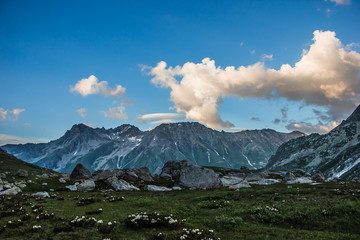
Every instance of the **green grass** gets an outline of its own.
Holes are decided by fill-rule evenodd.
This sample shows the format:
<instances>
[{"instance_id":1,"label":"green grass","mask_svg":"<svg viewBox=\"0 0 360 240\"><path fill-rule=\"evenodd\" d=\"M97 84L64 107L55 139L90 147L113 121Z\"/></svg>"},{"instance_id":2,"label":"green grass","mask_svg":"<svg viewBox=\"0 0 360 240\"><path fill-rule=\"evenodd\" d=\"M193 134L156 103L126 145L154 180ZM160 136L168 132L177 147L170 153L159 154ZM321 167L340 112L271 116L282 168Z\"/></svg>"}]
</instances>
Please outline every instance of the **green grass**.
<instances>
[{"instance_id":1,"label":"green grass","mask_svg":"<svg viewBox=\"0 0 360 240\"><path fill-rule=\"evenodd\" d=\"M106 238L135 240L139 239L156 239L154 236L161 232L166 239L178 239L183 232L182 228L193 229L211 230L215 232L210 236L225 239L360 239L360 185L352 183L342 184L336 182L317 185L302 184L296 185L277 184L269 186L254 186L250 189L242 189L238 191L231 191L227 189L207 190L188 190L165 192L148 192L144 191L107 193L97 192L82 193L78 192L51 192L58 196L48 199L40 200L21 195L10 197L0 197L0 239L102 239ZM141 212L151 213L156 212L164 216L173 215L180 223L174 227L161 226L156 227L132 228L126 226L124 221L129 215ZM69 222L77 216L84 216L103 220L104 223L117 221L111 232L101 231L99 225L87 225L80 227L70 227ZM23 225L13 228L7 227L2 232L1 227L24 216L25 212L32 218L23 221ZM40 212L32 212L39 207L43 212L54 213L54 217L47 219L36 219ZM39 183L25 189L23 193L32 193L39 190L45 190ZM93 203L78 207L78 203L83 199L89 198L94 199ZM109 196L124 197L124 201L108 202ZM31 229L35 225L41 225L41 231L35 232ZM99 214L86 215L86 211L97 213L100 207L103 211ZM22 207L26 212L17 211ZM65 227L59 230L59 226Z\"/></svg>"}]
</instances>

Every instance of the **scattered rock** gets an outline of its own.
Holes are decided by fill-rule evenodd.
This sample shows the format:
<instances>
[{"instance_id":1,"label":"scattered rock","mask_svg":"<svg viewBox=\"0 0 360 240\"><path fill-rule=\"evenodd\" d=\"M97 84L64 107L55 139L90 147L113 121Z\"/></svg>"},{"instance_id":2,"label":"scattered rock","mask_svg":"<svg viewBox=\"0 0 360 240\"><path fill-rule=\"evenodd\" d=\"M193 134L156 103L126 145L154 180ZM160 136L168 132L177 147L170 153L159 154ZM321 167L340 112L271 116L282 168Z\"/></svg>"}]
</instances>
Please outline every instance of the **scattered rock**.
<instances>
[{"instance_id":1,"label":"scattered rock","mask_svg":"<svg viewBox=\"0 0 360 240\"><path fill-rule=\"evenodd\" d=\"M68 174L62 174L61 173L60 178L62 178L66 181L69 181L70 179L70 175Z\"/></svg>"},{"instance_id":2,"label":"scattered rock","mask_svg":"<svg viewBox=\"0 0 360 240\"><path fill-rule=\"evenodd\" d=\"M227 175L220 178L220 179L222 186L226 187L230 187L229 186L237 184L245 180L244 179L244 178L239 177L235 176Z\"/></svg>"},{"instance_id":3,"label":"scattered rock","mask_svg":"<svg viewBox=\"0 0 360 240\"><path fill-rule=\"evenodd\" d=\"M19 169L16 175L19 177L21 177L25 178L29 176L29 174L27 170Z\"/></svg>"},{"instance_id":4,"label":"scattered rock","mask_svg":"<svg viewBox=\"0 0 360 240\"><path fill-rule=\"evenodd\" d=\"M5 190L1 192L0 191L0 195L10 195L8 196L16 195L21 192L21 189L18 187L12 187L12 188Z\"/></svg>"},{"instance_id":5,"label":"scattered rock","mask_svg":"<svg viewBox=\"0 0 360 240\"><path fill-rule=\"evenodd\" d=\"M323 173L320 172L318 173L312 177L312 180L316 182L325 182L325 177Z\"/></svg>"},{"instance_id":6,"label":"scattered rock","mask_svg":"<svg viewBox=\"0 0 360 240\"><path fill-rule=\"evenodd\" d=\"M2 190L4 189L2 185L0 185L0 191L4 191Z\"/></svg>"},{"instance_id":7,"label":"scattered rock","mask_svg":"<svg viewBox=\"0 0 360 240\"><path fill-rule=\"evenodd\" d=\"M215 173L212 169L205 168L198 166L193 165L192 163L186 160L180 161L170 161L165 164L162 170L161 177L164 178L169 178L173 180L176 184L186 188L197 189L205 189L218 188L221 184L220 180L219 175Z\"/></svg>"},{"instance_id":8,"label":"scattered rock","mask_svg":"<svg viewBox=\"0 0 360 240\"><path fill-rule=\"evenodd\" d=\"M294 173L290 172L286 172L284 176L284 180L287 181L291 181L296 179L296 175L295 177Z\"/></svg>"},{"instance_id":9,"label":"scattered rock","mask_svg":"<svg viewBox=\"0 0 360 240\"><path fill-rule=\"evenodd\" d=\"M90 180L85 180L85 181L77 185L77 190L80 191L84 192L85 191L91 191L95 189L95 183L94 181L89 179Z\"/></svg>"},{"instance_id":10,"label":"scattered rock","mask_svg":"<svg viewBox=\"0 0 360 240\"><path fill-rule=\"evenodd\" d=\"M47 186L49 184L45 182L46 183L42 183L43 186Z\"/></svg>"},{"instance_id":11,"label":"scattered rock","mask_svg":"<svg viewBox=\"0 0 360 240\"><path fill-rule=\"evenodd\" d=\"M253 173L246 176L246 179L249 181L259 181L266 178L269 174L269 170L265 169L266 170L261 170Z\"/></svg>"},{"instance_id":12,"label":"scattered rock","mask_svg":"<svg viewBox=\"0 0 360 240\"><path fill-rule=\"evenodd\" d=\"M173 188L172 186L172 190L182 190L182 188L178 186L174 186Z\"/></svg>"},{"instance_id":13,"label":"scattered rock","mask_svg":"<svg viewBox=\"0 0 360 240\"><path fill-rule=\"evenodd\" d=\"M2 178L6 178L6 173L0 173L0 180Z\"/></svg>"},{"instance_id":14,"label":"scattered rock","mask_svg":"<svg viewBox=\"0 0 360 240\"><path fill-rule=\"evenodd\" d=\"M68 189L71 191L77 191L77 185L79 185L79 184L77 181L74 185L69 185L64 187Z\"/></svg>"},{"instance_id":15,"label":"scattered rock","mask_svg":"<svg viewBox=\"0 0 360 240\"><path fill-rule=\"evenodd\" d=\"M31 195L31 196L35 197L44 198L50 198L50 195L46 192L38 192Z\"/></svg>"},{"instance_id":16,"label":"scattered rock","mask_svg":"<svg viewBox=\"0 0 360 240\"><path fill-rule=\"evenodd\" d=\"M287 184L291 184L306 183L311 183L313 182L310 178L306 177L299 177L294 180L287 181Z\"/></svg>"},{"instance_id":17,"label":"scattered rock","mask_svg":"<svg viewBox=\"0 0 360 240\"><path fill-rule=\"evenodd\" d=\"M49 175L46 173L42 173L44 174L37 176L40 178L49 178Z\"/></svg>"},{"instance_id":18,"label":"scattered rock","mask_svg":"<svg viewBox=\"0 0 360 240\"><path fill-rule=\"evenodd\" d=\"M60 179L59 177L59 182L62 183L66 183L66 180L65 179L61 177Z\"/></svg>"},{"instance_id":19,"label":"scattered rock","mask_svg":"<svg viewBox=\"0 0 360 240\"><path fill-rule=\"evenodd\" d=\"M241 182L234 185L229 186L229 189L234 189L247 188L251 188L250 184L245 180Z\"/></svg>"},{"instance_id":20,"label":"scattered rock","mask_svg":"<svg viewBox=\"0 0 360 240\"><path fill-rule=\"evenodd\" d=\"M124 190L138 190L140 189L122 179L116 179L118 178L114 176L110 178L108 178L105 182L106 184L112 187L117 191Z\"/></svg>"},{"instance_id":21,"label":"scattered rock","mask_svg":"<svg viewBox=\"0 0 360 240\"><path fill-rule=\"evenodd\" d=\"M144 190L151 191L171 191L172 189L162 186L150 185L146 185L144 188Z\"/></svg>"},{"instance_id":22,"label":"scattered rock","mask_svg":"<svg viewBox=\"0 0 360 240\"><path fill-rule=\"evenodd\" d=\"M98 181L105 180L113 176L121 178L125 173L123 169L115 169L111 170L100 170L96 171L92 174L92 178L94 181Z\"/></svg>"},{"instance_id":23,"label":"scattered rock","mask_svg":"<svg viewBox=\"0 0 360 240\"><path fill-rule=\"evenodd\" d=\"M87 179L91 177L91 174L89 170L85 168L82 164L77 164L73 171L72 172L70 176L70 178L83 179Z\"/></svg>"},{"instance_id":24,"label":"scattered rock","mask_svg":"<svg viewBox=\"0 0 360 240\"><path fill-rule=\"evenodd\" d=\"M143 168L135 169L134 170L134 171L138 177L140 179L144 181L150 182L154 181L151 173L149 169L150 168L145 167L141 167Z\"/></svg>"},{"instance_id":25,"label":"scattered rock","mask_svg":"<svg viewBox=\"0 0 360 240\"><path fill-rule=\"evenodd\" d=\"M281 182L279 181L281 180L273 179L263 179L258 181L252 182L250 182L250 184L259 185L269 185L277 183Z\"/></svg>"}]
</instances>

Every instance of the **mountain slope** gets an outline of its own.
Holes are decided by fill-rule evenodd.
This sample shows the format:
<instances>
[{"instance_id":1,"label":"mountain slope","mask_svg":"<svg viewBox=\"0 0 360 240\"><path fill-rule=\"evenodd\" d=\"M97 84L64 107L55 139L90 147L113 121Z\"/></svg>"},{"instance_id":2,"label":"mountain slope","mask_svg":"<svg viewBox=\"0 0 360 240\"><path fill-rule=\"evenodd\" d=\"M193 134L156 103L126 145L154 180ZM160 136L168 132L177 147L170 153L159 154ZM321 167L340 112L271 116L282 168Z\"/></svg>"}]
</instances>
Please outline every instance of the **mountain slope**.
<instances>
[{"instance_id":1,"label":"mountain slope","mask_svg":"<svg viewBox=\"0 0 360 240\"><path fill-rule=\"evenodd\" d=\"M312 174L319 172L323 172L327 179L339 178L350 179L359 177L360 169L360 106L358 106L348 119L344 121L337 127L327 134L323 135L315 134L294 139L280 146L275 155L270 158L267 168L292 170L297 169L302 169Z\"/></svg>"},{"instance_id":2,"label":"mountain slope","mask_svg":"<svg viewBox=\"0 0 360 240\"><path fill-rule=\"evenodd\" d=\"M48 168L64 172L70 172L77 163L81 163L92 171L100 169L123 168L136 168L146 166L154 173L159 173L165 162L172 160L178 160L187 159L193 163L199 165L238 168L243 165L252 168L260 168L265 166L269 158L281 144L289 140L304 135L298 132L288 133L280 133L270 129L245 131L235 133L221 132L208 128L198 123L182 122L183 123L163 124L150 131L143 132L131 125L123 125L114 129L94 129L81 124L73 126L71 130L67 131L64 136L57 140L44 144L7 145L3 146L5 150L26 161Z\"/></svg>"}]
</instances>

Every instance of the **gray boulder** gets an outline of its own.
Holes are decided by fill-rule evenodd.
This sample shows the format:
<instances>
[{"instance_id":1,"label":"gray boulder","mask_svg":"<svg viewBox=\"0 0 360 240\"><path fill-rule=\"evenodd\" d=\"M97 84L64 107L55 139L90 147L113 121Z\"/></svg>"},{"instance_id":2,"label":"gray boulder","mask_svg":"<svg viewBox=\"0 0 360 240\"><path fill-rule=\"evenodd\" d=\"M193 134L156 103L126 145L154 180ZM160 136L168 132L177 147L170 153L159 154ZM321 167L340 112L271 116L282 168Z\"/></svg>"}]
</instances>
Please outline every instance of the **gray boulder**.
<instances>
[{"instance_id":1,"label":"gray boulder","mask_svg":"<svg viewBox=\"0 0 360 240\"><path fill-rule=\"evenodd\" d=\"M311 183L313 182L310 178L306 177L299 177L294 180L287 181L287 184L296 184L307 183Z\"/></svg>"},{"instance_id":2,"label":"gray boulder","mask_svg":"<svg viewBox=\"0 0 360 240\"><path fill-rule=\"evenodd\" d=\"M80 191L84 192L85 191L91 191L95 189L95 182L93 180L89 179L90 180L86 180L78 185L77 186L77 190Z\"/></svg>"},{"instance_id":3,"label":"gray boulder","mask_svg":"<svg viewBox=\"0 0 360 240\"><path fill-rule=\"evenodd\" d=\"M296 179L296 175L295 177L294 173L290 172L286 172L284 176L284 180L287 181L291 181Z\"/></svg>"},{"instance_id":4,"label":"gray boulder","mask_svg":"<svg viewBox=\"0 0 360 240\"><path fill-rule=\"evenodd\" d=\"M250 182L250 184L259 185L269 185L281 182L280 180L274 179L263 179L258 181L252 182Z\"/></svg>"},{"instance_id":5,"label":"gray boulder","mask_svg":"<svg viewBox=\"0 0 360 240\"><path fill-rule=\"evenodd\" d=\"M38 192L31 195L31 196L35 197L44 198L50 198L50 195L46 192Z\"/></svg>"},{"instance_id":6,"label":"gray boulder","mask_svg":"<svg viewBox=\"0 0 360 240\"><path fill-rule=\"evenodd\" d=\"M100 181L105 180L111 177L116 176L114 177L119 177L121 178L125 173L125 171L121 169L113 169L111 170L99 170L94 172L92 176L92 177L94 180L95 181Z\"/></svg>"},{"instance_id":7,"label":"gray boulder","mask_svg":"<svg viewBox=\"0 0 360 240\"><path fill-rule=\"evenodd\" d=\"M197 189L205 189L218 188L221 184L220 180L219 175L214 172L213 170L194 165L190 162L186 160L180 161L170 161L165 164L162 170L160 177L165 178L171 178L176 184L186 188Z\"/></svg>"},{"instance_id":8,"label":"gray boulder","mask_svg":"<svg viewBox=\"0 0 360 240\"><path fill-rule=\"evenodd\" d=\"M68 189L71 191L77 191L77 187L79 184L77 181L74 185L69 185L64 187Z\"/></svg>"},{"instance_id":9,"label":"gray boulder","mask_svg":"<svg viewBox=\"0 0 360 240\"><path fill-rule=\"evenodd\" d=\"M245 178L241 177L229 175L225 175L227 176L224 176L220 178L221 184L221 185L225 187L229 187L229 186L237 184L245 180L243 179Z\"/></svg>"},{"instance_id":10,"label":"gray boulder","mask_svg":"<svg viewBox=\"0 0 360 240\"><path fill-rule=\"evenodd\" d=\"M150 185L146 185L144 188L144 190L151 191L171 191L172 189L162 186Z\"/></svg>"},{"instance_id":11,"label":"gray boulder","mask_svg":"<svg viewBox=\"0 0 360 240\"><path fill-rule=\"evenodd\" d=\"M126 181L129 182L133 182L137 181L139 177L138 176L135 172L134 169L127 169L125 172L125 173L121 178Z\"/></svg>"},{"instance_id":12,"label":"gray boulder","mask_svg":"<svg viewBox=\"0 0 360 240\"><path fill-rule=\"evenodd\" d=\"M60 177L59 180L60 183L66 183L66 180L64 178Z\"/></svg>"},{"instance_id":13,"label":"gray boulder","mask_svg":"<svg viewBox=\"0 0 360 240\"><path fill-rule=\"evenodd\" d=\"M138 169L134 169L134 171L138 177L140 179L144 181L150 182L154 181L153 178L153 177L149 169L150 168L144 167Z\"/></svg>"},{"instance_id":14,"label":"gray boulder","mask_svg":"<svg viewBox=\"0 0 360 240\"><path fill-rule=\"evenodd\" d=\"M117 191L124 190L140 190L137 187L131 184L130 184L124 180L120 179L121 180L117 179L118 178L114 176L109 178L105 181L105 183L113 188Z\"/></svg>"},{"instance_id":15,"label":"gray boulder","mask_svg":"<svg viewBox=\"0 0 360 240\"><path fill-rule=\"evenodd\" d=\"M247 188L251 188L250 184L245 180L241 182L234 185L229 186L229 189L234 189Z\"/></svg>"},{"instance_id":16,"label":"gray boulder","mask_svg":"<svg viewBox=\"0 0 360 240\"><path fill-rule=\"evenodd\" d=\"M29 176L29 174L27 170L19 169L16 175L16 176L25 178Z\"/></svg>"},{"instance_id":17,"label":"gray boulder","mask_svg":"<svg viewBox=\"0 0 360 240\"><path fill-rule=\"evenodd\" d=\"M312 177L312 180L316 182L325 182L326 179L325 178L324 174L320 172L318 173Z\"/></svg>"},{"instance_id":18,"label":"gray boulder","mask_svg":"<svg viewBox=\"0 0 360 240\"><path fill-rule=\"evenodd\" d=\"M18 187L13 187L11 188L0 192L0 195L7 195L9 196L16 195L21 192L21 189Z\"/></svg>"},{"instance_id":19,"label":"gray boulder","mask_svg":"<svg viewBox=\"0 0 360 240\"><path fill-rule=\"evenodd\" d=\"M6 173L0 173L0 180L2 178L6 178Z\"/></svg>"},{"instance_id":20,"label":"gray boulder","mask_svg":"<svg viewBox=\"0 0 360 240\"><path fill-rule=\"evenodd\" d=\"M2 185L0 185L0 191L3 191L4 189Z\"/></svg>"},{"instance_id":21,"label":"gray boulder","mask_svg":"<svg viewBox=\"0 0 360 240\"><path fill-rule=\"evenodd\" d=\"M249 181L259 181L266 178L269 174L269 170L265 169L266 170L261 170L253 173L246 176L246 179Z\"/></svg>"},{"instance_id":22,"label":"gray boulder","mask_svg":"<svg viewBox=\"0 0 360 240\"><path fill-rule=\"evenodd\" d=\"M70 178L81 179L87 179L91 177L91 174L89 170L85 168L82 164L77 164L73 171L72 172L70 176Z\"/></svg>"}]
</instances>

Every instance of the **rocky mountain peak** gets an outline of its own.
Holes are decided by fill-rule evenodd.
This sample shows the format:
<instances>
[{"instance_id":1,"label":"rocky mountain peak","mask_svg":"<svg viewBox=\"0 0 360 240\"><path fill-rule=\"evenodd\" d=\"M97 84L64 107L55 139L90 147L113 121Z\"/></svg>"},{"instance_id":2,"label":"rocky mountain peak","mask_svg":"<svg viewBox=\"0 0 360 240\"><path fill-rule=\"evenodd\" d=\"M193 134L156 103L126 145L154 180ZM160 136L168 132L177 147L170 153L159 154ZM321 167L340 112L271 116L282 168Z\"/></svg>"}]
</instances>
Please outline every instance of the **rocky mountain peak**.
<instances>
[{"instance_id":1,"label":"rocky mountain peak","mask_svg":"<svg viewBox=\"0 0 360 240\"><path fill-rule=\"evenodd\" d=\"M86 125L81 123L82 124L77 124L73 125L71 129L69 131L73 133L83 133L87 131L92 130L92 128Z\"/></svg>"},{"instance_id":2,"label":"rocky mountain peak","mask_svg":"<svg viewBox=\"0 0 360 240\"><path fill-rule=\"evenodd\" d=\"M360 122L360 104L354 111L344 122L345 123L356 122Z\"/></svg>"}]
</instances>

